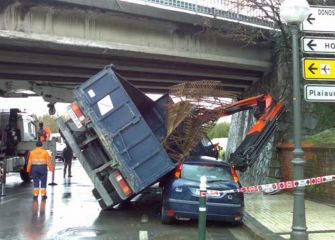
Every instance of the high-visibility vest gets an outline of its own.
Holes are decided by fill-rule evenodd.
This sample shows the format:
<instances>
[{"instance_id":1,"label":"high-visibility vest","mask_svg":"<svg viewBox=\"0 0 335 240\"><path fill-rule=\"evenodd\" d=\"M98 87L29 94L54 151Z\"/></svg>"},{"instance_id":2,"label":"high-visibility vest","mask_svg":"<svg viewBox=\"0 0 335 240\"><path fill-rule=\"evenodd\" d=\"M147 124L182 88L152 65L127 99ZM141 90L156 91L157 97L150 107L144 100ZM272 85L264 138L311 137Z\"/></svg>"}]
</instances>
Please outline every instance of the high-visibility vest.
<instances>
[{"instance_id":1,"label":"high-visibility vest","mask_svg":"<svg viewBox=\"0 0 335 240\"><path fill-rule=\"evenodd\" d=\"M51 137L51 130L48 128L43 128L42 132L39 133L39 140L42 142L49 141Z\"/></svg>"},{"instance_id":2,"label":"high-visibility vest","mask_svg":"<svg viewBox=\"0 0 335 240\"><path fill-rule=\"evenodd\" d=\"M225 152L223 148L219 150L219 157L220 159L224 159L225 155Z\"/></svg>"},{"instance_id":3,"label":"high-visibility vest","mask_svg":"<svg viewBox=\"0 0 335 240\"><path fill-rule=\"evenodd\" d=\"M54 171L54 166L52 162L51 156L50 156L49 152L42 147L36 147L34 150L30 151L28 160L27 171L29 174L31 171L32 164L33 165L48 165L48 167L50 171Z\"/></svg>"}]
</instances>

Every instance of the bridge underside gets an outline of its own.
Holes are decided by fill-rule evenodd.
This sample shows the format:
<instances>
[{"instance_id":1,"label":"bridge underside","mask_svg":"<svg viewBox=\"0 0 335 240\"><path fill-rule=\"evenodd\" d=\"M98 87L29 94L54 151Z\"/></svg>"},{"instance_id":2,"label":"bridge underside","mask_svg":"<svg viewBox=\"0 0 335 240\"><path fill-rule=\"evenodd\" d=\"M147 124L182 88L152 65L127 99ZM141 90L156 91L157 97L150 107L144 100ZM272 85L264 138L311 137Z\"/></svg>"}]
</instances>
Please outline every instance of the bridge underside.
<instances>
[{"instance_id":1,"label":"bridge underside","mask_svg":"<svg viewBox=\"0 0 335 240\"><path fill-rule=\"evenodd\" d=\"M270 50L254 46L248 47L228 39L215 29L210 29L172 21L160 20L112 11L103 11L94 8L77 6L75 10L71 4L53 4L50 0L47 4L42 1L38 4L32 5L33 1L10 1L2 6L4 10L0 13L0 87L3 95L11 90L22 88L33 90L51 101L61 100L70 101L69 92L74 86L82 82L99 71L106 65L113 64L118 72L140 89L148 93L166 93L171 86L184 81L207 80L214 80L222 82L227 97L237 96L260 79L270 66ZM51 89L57 89L57 94Z\"/></svg>"}]
</instances>

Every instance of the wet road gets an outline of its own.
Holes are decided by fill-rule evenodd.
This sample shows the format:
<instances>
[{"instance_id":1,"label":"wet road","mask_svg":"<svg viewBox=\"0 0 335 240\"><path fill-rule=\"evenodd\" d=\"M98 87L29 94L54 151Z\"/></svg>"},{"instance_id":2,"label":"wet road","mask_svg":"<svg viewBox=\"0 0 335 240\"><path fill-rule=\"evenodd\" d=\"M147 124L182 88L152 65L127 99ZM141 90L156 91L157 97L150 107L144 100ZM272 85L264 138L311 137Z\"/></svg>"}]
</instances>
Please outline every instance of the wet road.
<instances>
[{"instance_id":1,"label":"wet road","mask_svg":"<svg viewBox=\"0 0 335 240\"><path fill-rule=\"evenodd\" d=\"M71 239L136 240L193 240L198 238L197 221L181 221L172 225L161 225L160 220L160 195L159 190L154 188L146 192L126 209L102 211L91 193L93 186L78 162L74 160L72 178L62 179L62 164L58 163L56 167L55 180L57 186L48 186L48 199L44 201L32 201L32 184L26 184L22 183L18 174L11 173L7 178L6 196L0 200L0 239L12 240L17 239L29 240L48 239L64 240ZM208 222L207 227L207 240L215 240L252 239L242 227L233 227L226 223ZM51 180L51 174L49 174L49 183Z\"/></svg>"}]
</instances>

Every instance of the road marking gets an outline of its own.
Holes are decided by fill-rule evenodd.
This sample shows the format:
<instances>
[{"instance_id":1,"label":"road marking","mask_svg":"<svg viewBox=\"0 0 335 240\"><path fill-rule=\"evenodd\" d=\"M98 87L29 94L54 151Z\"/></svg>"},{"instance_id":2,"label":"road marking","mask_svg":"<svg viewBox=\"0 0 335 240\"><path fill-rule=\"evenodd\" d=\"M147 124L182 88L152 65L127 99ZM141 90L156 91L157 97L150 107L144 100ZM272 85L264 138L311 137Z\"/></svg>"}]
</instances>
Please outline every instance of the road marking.
<instances>
[{"instance_id":1,"label":"road marking","mask_svg":"<svg viewBox=\"0 0 335 240\"><path fill-rule=\"evenodd\" d=\"M139 240L149 240L148 236L148 232L146 231L139 231Z\"/></svg>"},{"instance_id":2,"label":"road marking","mask_svg":"<svg viewBox=\"0 0 335 240\"><path fill-rule=\"evenodd\" d=\"M7 194L4 196L0 198L0 202L1 200L2 199L6 199L6 200L2 202L6 202L10 200L11 201L12 201L11 198L7 198L10 197L12 197L21 195L25 195L28 191L26 191L22 193L11 194ZM17 198L12 198L15 199Z\"/></svg>"},{"instance_id":3,"label":"road marking","mask_svg":"<svg viewBox=\"0 0 335 240\"><path fill-rule=\"evenodd\" d=\"M9 194L9 196L7 193L7 196L14 197L12 196L17 196L26 194L28 191L27 189L25 192L13 194ZM29 192L31 191L30 189Z\"/></svg>"},{"instance_id":4,"label":"road marking","mask_svg":"<svg viewBox=\"0 0 335 240\"><path fill-rule=\"evenodd\" d=\"M141 219L141 223L148 223L148 215L144 214L145 215L142 215Z\"/></svg>"},{"instance_id":5,"label":"road marking","mask_svg":"<svg viewBox=\"0 0 335 240\"><path fill-rule=\"evenodd\" d=\"M15 200L18 198L13 198L11 199L10 199L2 201L0 199L0 205L2 205Z\"/></svg>"}]
</instances>

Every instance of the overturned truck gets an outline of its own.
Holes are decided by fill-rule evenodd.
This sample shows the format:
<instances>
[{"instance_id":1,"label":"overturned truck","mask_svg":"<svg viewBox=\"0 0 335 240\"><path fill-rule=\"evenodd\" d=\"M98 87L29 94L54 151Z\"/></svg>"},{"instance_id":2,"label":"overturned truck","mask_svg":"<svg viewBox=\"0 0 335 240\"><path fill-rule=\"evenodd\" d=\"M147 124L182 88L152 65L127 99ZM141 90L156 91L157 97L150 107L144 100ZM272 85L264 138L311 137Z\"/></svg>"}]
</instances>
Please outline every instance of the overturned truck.
<instances>
[{"instance_id":1,"label":"overturned truck","mask_svg":"<svg viewBox=\"0 0 335 240\"><path fill-rule=\"evenodd\" d=\"M165 121L166 117L165 106L169 100L167 94L156 101L152 100L120 76L109 66L104 69L74 90L75 101L68 109L70 119L66 120L59 118L58 123L60 131L75 153L94 185L93 194L98 200L100 205L103 209L111 207L125 200L129 199L149 186L153 184L175 168L177 162L169 157L162 144L166 136Z\"/></svg>"},{"instance_id":2,"label":"overturned truck","mask_svg":"<svg viewBox=\"0 0 335 240\"><path fill-rule=\"evenodd\" d=\"M220 95L219 86L214 82L198 82L193 86L184 85L175 89L172 93L164 95L156 101L152 100L113 70L113 66L108 66L76 88L73 93L75 101L68 108L68 119L58 118L57 122L62 135L75 153L94 185L93 193L103 210L127 201L151 185L159 181L176 167L178 163L185 160L191 155L201 155L212 156L216 154L211 144L206 144L201 140L215 123L218 118L236 110L236 104L223 103L217 99L202 103L210 96ZM245 169L252 161L244 161L243 154L239 154L239 163L235 165ZM262 105L263 112L267 111L264 102L254 100L250 106L257 106ZM254 149L254 145L248 143L247 151L241 149L238 151L250 154L250 149ZM276 125L276 117L268 122L272 125ZM251 139L258 145L253 132ZM262 134L257 134L257 138L266 139ZM206 95L203 99L198 98L199 93ZM173 103L173 98L180 96L175 103ZM184 101L186 94L190 101ZM278 114L284 107L280 107ZM256 127L262 131L262 127ZM243 106L242 110L247 107Z\"/></svg>"}]
</instances>

